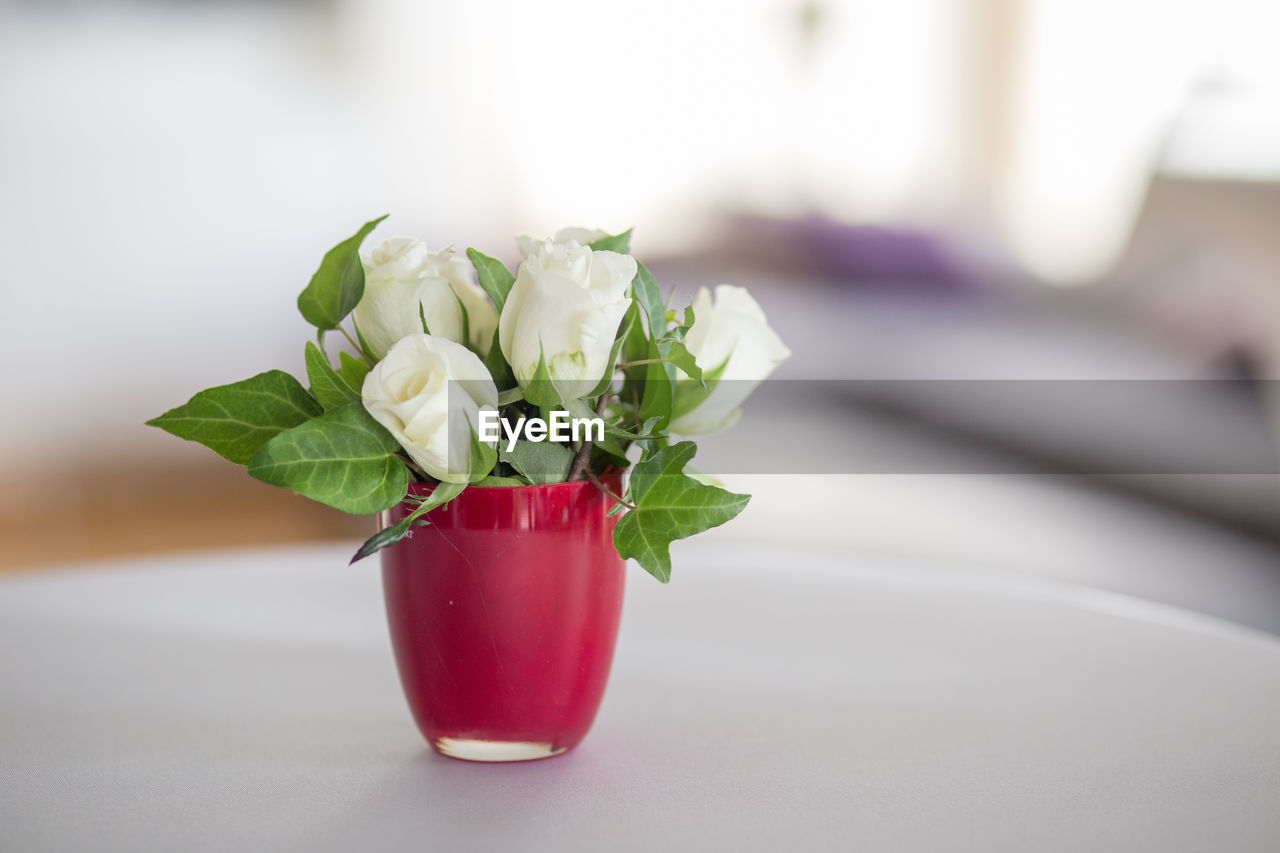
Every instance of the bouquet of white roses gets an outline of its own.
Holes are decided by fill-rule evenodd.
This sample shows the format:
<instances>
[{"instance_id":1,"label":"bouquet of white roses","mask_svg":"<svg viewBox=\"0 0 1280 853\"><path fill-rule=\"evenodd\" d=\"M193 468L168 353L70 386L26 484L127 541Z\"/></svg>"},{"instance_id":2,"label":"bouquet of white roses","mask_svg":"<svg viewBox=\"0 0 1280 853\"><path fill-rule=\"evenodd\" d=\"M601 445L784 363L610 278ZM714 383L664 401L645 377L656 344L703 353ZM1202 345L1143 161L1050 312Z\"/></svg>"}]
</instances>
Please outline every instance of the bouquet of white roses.
<instances>
[{"instance_id":1,"label":"bouquet of white roses","mask_svg":"<svg viewBox=\"0 0 1280 853\"><path fill-rule=\"evenodd\" d=\"M279 369L197 393L189 402L147 422L182 438L198 441L262 480L351 514L375 514L406 500L417 505L403 521L379 531L357 551L356 560L398 541L469 487L501 488L589 479L615 501L614 547L664 582L670 578L669 542L723 523L741 512L749 499L693 478L684 469L697 450L693 442L672 438L715 431L734 422L746 395L790 354L745 289L720 284L713 295L704 288L683 310L669 310L650 271L628 254L630 231L613 235L585 229L564 229L551 239L519 238L523 259L514 275L501 261L468 248L465 261L448 250L432 252L414 238L391 238L363 257L359 250L382 216L330 250L297 301L302 316L318 330L304 350L308 387ZM600 477L630 469L625 493L616 495ZM334 364L326 347L326 333L338 331L346 341ZM408 488L413 480L435 485L424 498Z\"/></svg>"}]
</instances>

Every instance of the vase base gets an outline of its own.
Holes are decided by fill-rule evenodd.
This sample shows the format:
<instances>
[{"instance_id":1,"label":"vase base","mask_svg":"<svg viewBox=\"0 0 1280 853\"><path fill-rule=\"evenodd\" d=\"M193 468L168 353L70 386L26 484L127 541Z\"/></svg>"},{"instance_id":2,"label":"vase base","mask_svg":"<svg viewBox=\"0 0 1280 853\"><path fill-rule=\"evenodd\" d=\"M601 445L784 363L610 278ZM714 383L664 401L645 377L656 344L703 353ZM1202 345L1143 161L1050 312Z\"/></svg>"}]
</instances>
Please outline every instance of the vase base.
<instances>
[{"instance_id":1,"label":"vase base","mask_svg":"<svg viewBox=\"0 0 1280 853\"><path fill-rule=\"evenodd\" d=\"M448 757L477 762L509 762L533 760L550 757L563 753L565 749L549 743L510 741L497 741L440 737L433 744L437 751Z\"/></svg>"}]
</instances>

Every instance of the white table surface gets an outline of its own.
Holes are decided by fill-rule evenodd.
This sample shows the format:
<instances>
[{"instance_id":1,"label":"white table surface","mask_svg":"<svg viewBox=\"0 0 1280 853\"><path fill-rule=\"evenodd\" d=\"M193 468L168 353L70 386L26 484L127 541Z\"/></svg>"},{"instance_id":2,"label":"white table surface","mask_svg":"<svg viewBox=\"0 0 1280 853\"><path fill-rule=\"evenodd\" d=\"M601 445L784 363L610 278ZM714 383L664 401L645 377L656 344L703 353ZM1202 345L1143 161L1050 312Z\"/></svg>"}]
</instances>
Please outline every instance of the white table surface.
<instances>
[{"instance_id":1,"label":"white table surface","mask_svg":"<svg viewBox=\"0 0 1280 853\"><path fill-rule=\"evenodd\" d=\"M141 560L0 581L0 850L779 850L1280 850L1280 639L1177 610L1049 581L881 563L850 555L693 544L678 551L674 581L664 588L633 566L612 683L596 725L581 748L560 758L513 765L472 764L434 756L416 731L400 694L386 634L376 562L346 568L349 546L265 550Z\"/></svg>"}]
</instances>

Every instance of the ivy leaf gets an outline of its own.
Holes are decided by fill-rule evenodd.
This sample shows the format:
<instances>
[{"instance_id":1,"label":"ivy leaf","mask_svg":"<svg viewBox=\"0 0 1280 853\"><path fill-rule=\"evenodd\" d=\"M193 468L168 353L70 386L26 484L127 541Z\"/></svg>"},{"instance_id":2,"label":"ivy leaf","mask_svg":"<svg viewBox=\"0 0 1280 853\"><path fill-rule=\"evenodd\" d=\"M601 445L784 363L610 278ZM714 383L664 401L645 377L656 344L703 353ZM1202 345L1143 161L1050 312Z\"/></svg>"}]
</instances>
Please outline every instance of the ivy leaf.
<instances>
[{"instance_id":1,"label":"ivy leaf","mask_svg":"<svg viewBox=\"0 0 1280 853\"><path fill-rule=\"evenodd\" d=\"M607 435L630 440L636 440L647 439L653 437L653 431L660 420L656 417L652 417L647 419L636 431L628 431L624 429L607 423L603 432Z\"/></svg>"},{"instance_id":2,"label":"ivy leaf","mask_svg":"<svg viewBox=\"0 0 1280 853\"><path fill-rule=\"evenodd\" d=\"M195 394L188 402L146 422L181 438L196 441L234 463L246 464L259 448L279 434L321 414L322 407L293 376L282 371L272 370L239 382L207 389Z\"/></svg>"},{"instance_id":3,"label":"ivy leaf","mask_svg":"<svg viewBox=\"0 0 1280 853\"><path fill-rule=\"evenodd\" d=\"M677 326L671 328L668 333L672 339L683 342L686 335L696 320L695 313L692 304L685 307L682 320Z\"/></svg>"},{"instance_id":4,"label":"ivy leaf","mask_svg":"<svg viewBox=\"0 0 1280 853\"><path fill-rule=\"evenodd\" d=\"M326 411L331 411L346 404L360 399L360 394L338 372L333 369L324 353L313 342L307 342L304 358L312 393Z\"/></svg>"},{"instance_id":5,"label":"ivy leaf","mask_svg":"<svg viewBox=\"0 0 1280 853\"><path fill-rule=\"evenodd\" d=\"M509 453L505 450L505 446L499 449L499 458L513 467L531 483L537 485L565 482L575 453L568 447L551 441L537 442L523 440L517 442L513 450Z\"/></svg>"},{"instance_id":6,"label":"ivy leaf","mask_svg":"<svg viewBox=\"0 0 1280 853\"><path fill-rule=\"evenodd\" d=\"M364 224L357 233L329 250L307 286L297 298L298 310L308 322L322 330L333 330L356 306L363 295L365 280L359 249L364 239L388 215L384 215Z\"/></svg>"},{"instance_id":7,"label":"ivy leaf","mask_svg":"<svg viewBox=\"0 0 1280 853\"><path fill-rule=\"evenodd\" d=\"M684 315L679 324L672 326L668 325L676 321L676 311L668 310L665 315L668 328L657 340L662 343L671 342L679 342L683 343L688 332L695 322L694 308L690 305L684 309Z\"/></svg>"},{"instance_id":8,"label":"ivy leaf","mask_svg":"<svg viewBox=\"0 0 1280 853\"><path fill-rule=\"evenodd\" d=\"M665 334L667 328L666 311L659 288L653 276L643 264L637 263L637 272L632 282L633 293L643 309L648 320L650 339L656 339Z\"/></svg>"},{"instance_id":9,"label":"ivy leaf","mask_svg":"<svg viewBox=\"0 0 1280 853\"><path fill-rule=\"evenodd\" d=\"M493 302L497 311L501 313L507 296L515 280L514 276L503 262L469 247L465 252L476 270L479 284Z\"/></svg>"},{"instance_id":10,"label":"ivy leaf","mask_svg":"<svg viewBox=\"0 0 1280 853\"><path fill-rule=\"evenodd\" d=\"M404 498L409 480L408 471L396 455L400 449L395 439L365 411L361 403L353 402L280 433L258 449L249 462L248 474L267 483L288 488L303 496L351 514L370 514L389 508Z\"/></svg>"},{"instance_id":11,"label":"ivy leaf","mask_svg":"<svg viewBox=\"0 0 1280 853\"><path fill-rule=\"evenodd\" d=\"M641 263L632 282L633 293L648 319L649 335L642 358L635 358L629 351L627 360L648 360L654 362L644 365L643 374L632 376L644 390L638 416L642 420L657 416L662 429L670 422L676 382L675 367L666 360L673 342L665 337L667 328L666 309L656 282L651 273ZM634 350L635 346L629 342L625 349Z\"/></svg>"},{"instance_id":12,"label":"ivy leaf","mask_svg":"<svg viewBox=\"0 0 1280 853\"><path fill-rule=\"evenodd\" d=\"M691 382L677 382L672 403L673 418L678 418L694 410L708 398L720 380L730 359L726 358L720 365L702 375L698 384Z\"/></svg>"},{"instance_id":13,"label":"ivy leaf","mask_svg":"<svg viewBox=\"0 0 1280 853\"><path fill-rule=\"evenodd\" d=\"M681 370L690 378L697 381L705 386L703 379L703 372L697 364L695 359L682 341L669 341L667 348L667 357L671 363Z\"/></svg>"},{"instance_id":14,"label":"ivy leaf","mask_svg":"<svg viewBox=\"0 0 1280 853\"><path fill-rule=\"evenodd\" d=\"M682 441L637 464L631 472L627 499L634 507L619 519L613 533L613 542L620 556L635 559L647 571L664 583L669 582L671 571L669 544L673 540L687 537L724 523L739 514L750 497L700 483L682 472L697 450L693 442Z\"/></svg>"},{"instance_id":15,"label":"ivy leaf","mask_svg":"<svg viewBox=\"0 0 1280 853\"><path fill-rule=\"evenodd\" d=\"M412 526L422 526L429 522L420 519L423 515L436 508L444 505L460 494L466 488L465 484L442 484L436 486L430 494L412 512L399 522L382 529L363 543L348 564L353 564L383 548L394 544L406 536Z\"/></svg>"},{"instance_id":16,"label":"ivy leaf","mask_svg":"<svg viewBox=\"0 0 1280 853\"><path fill-rule=\"evenodd\" d=\"M632 304L636 309L635 319L626 330L624 336L624 343L619 357L626 362L632 362L641 360L647 357L649 346L649 338L645 335L644 324L638 321L639 301L633 298ZM640 366L628 369L628 374L637 374L637 380L643 379L643 371Z\"/></svg>"},{"instance_id":17,"label":"ivy leaf","mask_svg":"<svg viewBox=\"0 0 1280 853\"><path fill-rule=\"evenodd\" d=\"M599 238L587 244L594 251L611 251L626 255L629 251L629 243L633 228L629 228L623 232Z\"/></svg>"},{"instance_id":18,"label":"ivy leaf","mask_svg":"<svg viewBox=\"0 0 1280 853\"><path fill-rule=\"evenodd\" d=\"M674 365L664 360L667 356L671 344L650 341L646 358L652 361L644 366L643 391L638 418L642 421L657 417L660 429L665 429L672 418L673 407L677 384Z\"/></svg>"},{"instance_id":19,"label":"ivy leaf","mask_svg":"<svg viewBox=\"0 0 1280 853\"><path fill-rule=\"evenodd\" d=\"M371 368L365 361L354 357L345 352L340 352L338 372L347 384L358 392L362 389L364 380Z\"/></svg>"}]
</instances>

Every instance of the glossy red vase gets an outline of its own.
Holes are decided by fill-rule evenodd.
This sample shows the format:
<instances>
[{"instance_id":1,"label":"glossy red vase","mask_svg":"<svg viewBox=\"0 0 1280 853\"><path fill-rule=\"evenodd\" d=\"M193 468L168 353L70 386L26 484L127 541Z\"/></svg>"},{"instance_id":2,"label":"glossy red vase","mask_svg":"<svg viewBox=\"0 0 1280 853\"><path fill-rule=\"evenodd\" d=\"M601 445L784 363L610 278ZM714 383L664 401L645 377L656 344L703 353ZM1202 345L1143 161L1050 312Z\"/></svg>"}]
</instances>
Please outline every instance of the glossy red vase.
<instances>
[{"instance_id":1,"label":"glossy red vase","mask_svg":"<svg viewBox=\"0 0 1280 853\"><path fill-rule=\"evenodd\" d=\"M554 756L576 746L590 729L604 692L612 660L623 598L624 564L613 549L609 499L588 480L542 486L469 488L447 506L429 513L430 526L415 527L411 536L381 552L384 591L393 649L408 703L421 732L436 750L451 757L483 761L515 761ZM384 526L400 521L410 509L404 503L382 514ZM620 480L611 477L609 487L620 492ZM425 494L430 488L413 485L413 493Z\"/></svg>"}]
</instances>

